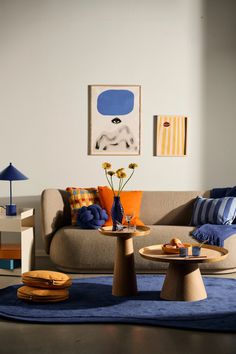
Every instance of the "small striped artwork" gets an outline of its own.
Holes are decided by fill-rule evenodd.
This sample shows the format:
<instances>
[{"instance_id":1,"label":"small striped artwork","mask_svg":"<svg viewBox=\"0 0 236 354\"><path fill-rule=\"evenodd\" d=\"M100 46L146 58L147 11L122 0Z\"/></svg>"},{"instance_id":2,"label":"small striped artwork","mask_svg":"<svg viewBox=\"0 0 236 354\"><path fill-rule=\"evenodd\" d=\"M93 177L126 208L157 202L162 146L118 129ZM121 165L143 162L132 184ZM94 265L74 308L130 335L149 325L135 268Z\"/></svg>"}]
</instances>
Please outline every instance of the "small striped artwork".
<instances>
[{"instance_id":1,"label":"small striped artwork","mask_svg":"<svg viewBox=\"0 0 236 354\"><path fill-rule=\"evenodd\" d=\"M165 115L158 115L156 125L156 156L186 156L187 140L187 117L183 116Z\"/></svg>"}]
</instances>

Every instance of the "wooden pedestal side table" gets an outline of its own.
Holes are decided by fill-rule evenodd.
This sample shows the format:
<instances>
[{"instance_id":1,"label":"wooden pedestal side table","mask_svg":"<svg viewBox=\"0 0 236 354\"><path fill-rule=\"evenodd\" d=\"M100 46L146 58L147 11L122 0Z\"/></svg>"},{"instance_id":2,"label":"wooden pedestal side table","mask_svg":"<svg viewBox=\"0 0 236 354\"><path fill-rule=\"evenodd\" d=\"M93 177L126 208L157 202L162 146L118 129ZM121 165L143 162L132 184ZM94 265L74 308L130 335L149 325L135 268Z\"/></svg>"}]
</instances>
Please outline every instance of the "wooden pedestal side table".
<instances>
[{"instance_id":1,"label":"wooden pedestal side table","mask_svg":"<svg viewBox=\"0 0 236 354\"><path fill-rule=\"evenodd\" d=\"M162 245L152 245L154 246L145 247L139 250L140 255L148 260L162 262L168 262L169 266L167 272L162 288L160 297L165 300L186 301L198 301L207 298L207 294L205 288L198 264L203 263L217 262L222 260L228 256L228 252L225 248L208 245L203 245L201 248L201 255L197 257L190 255L186 257L181 257L177 254L165 254L162 250Z\"/></svg>"},{"instance_id":2,"label":"wooden pedestal side table","mask_svg":"<svg viewBox=\"0 0 236 354\"><path fill-rule=\"evenodd\" d=\"M21 260L21 267L12 270L4 269L0 269L0 274L5 275L20 275L23 273L33 269L34 268L35 254L35 246L34 223L34 208L23 208L18 210L16 216L7 216L4 214L0 214L0 259L11 260ZM1 233L19 233L20 235L19 242L15 243L6 243L2 242L1 237Z\"/></svg>"},{"instance_id":3,"label":"wooden pedestal side table","mask_svg":"<svg viewBox=\"0 0 236 354\"><path fill-rule=\"evenodd\" d=\"M137 294L137 285L134 258L133 237L140 236L147 236L150 232L150 228L146 226L137 226L135 231L129 231L125 229L121 231L112 231L112 227L105 227L97 230L102 234L106 236L112 236L117 238L116 243L116 250L114 266L113 283L112 291L112 295L117 296L131 296Z\"/></svg>"}]
</instances>

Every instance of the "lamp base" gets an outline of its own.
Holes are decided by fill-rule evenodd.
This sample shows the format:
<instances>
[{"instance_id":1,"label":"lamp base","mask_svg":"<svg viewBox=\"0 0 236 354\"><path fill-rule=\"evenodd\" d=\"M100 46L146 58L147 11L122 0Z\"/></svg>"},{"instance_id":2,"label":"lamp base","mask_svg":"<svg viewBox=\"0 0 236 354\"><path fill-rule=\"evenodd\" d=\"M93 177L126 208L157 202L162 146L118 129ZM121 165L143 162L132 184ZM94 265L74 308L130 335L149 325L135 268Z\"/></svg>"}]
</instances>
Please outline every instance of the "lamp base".
<instances>
[{"instance_id":1,"label":"lamp base","mask_svg":"<svg viewBox=\"0 0 236 354\"><path fill-rule=\"evenodd\" d=\"M15 216L17 214L16 209L16 205L14 204L9 204L11 205L6 205L6 215L9 216Z\"/></svg>"}]
</instances>

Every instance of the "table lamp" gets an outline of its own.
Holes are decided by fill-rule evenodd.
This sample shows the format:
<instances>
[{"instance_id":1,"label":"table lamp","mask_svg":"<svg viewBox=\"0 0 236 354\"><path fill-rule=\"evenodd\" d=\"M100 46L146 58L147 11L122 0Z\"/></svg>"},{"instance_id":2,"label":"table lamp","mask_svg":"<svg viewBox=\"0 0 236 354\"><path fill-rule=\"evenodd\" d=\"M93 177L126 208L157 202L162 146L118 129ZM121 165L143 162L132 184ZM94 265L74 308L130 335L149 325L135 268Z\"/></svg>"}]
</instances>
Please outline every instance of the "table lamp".
<instances>
[{"instance_id":1,"label":"table lamp","mask_svg":"<svg viewBox=\"0 0 236 354\"><path fill-rule=\"evenodd\" d=\"M12 204L12 181L20 180L24 180L29 179L24 175L11 164L13 163L10 163L8 167L7 167L2 171L0 173L0 180L5 180L10 182L10 204L8 205L6 205L6 215L11 216L17 215L16 214L16 205L14 204Z\"/></svg>"}]
</instances>

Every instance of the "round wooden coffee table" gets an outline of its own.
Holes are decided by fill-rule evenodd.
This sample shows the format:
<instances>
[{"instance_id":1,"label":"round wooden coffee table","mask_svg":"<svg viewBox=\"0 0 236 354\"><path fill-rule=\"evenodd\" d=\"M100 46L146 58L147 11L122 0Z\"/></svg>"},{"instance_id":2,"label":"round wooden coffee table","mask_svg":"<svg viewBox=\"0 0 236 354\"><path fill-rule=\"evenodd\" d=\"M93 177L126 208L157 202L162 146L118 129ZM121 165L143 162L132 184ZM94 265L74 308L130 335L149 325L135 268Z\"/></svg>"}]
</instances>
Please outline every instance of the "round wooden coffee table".
<instances>
[{"instance_id":1,"label":"round wooden coffee table","mask_svg":"<svg viewBox=\"0 0 236 354\"><path fill-rule=\"evenodd\" d=\"M177 254L165 254L162 250L162 245L152 245L152 246L141 248L139 252L141 256L149 260L161 262L168 262L169 266L167 272L163 285L160 296L162 299L179 301L198 301L207 298L207 294L205 288L198 264L203 263L217 262L222 260L227 257L229 251L224 248L208 245L203 245L201 251L201 255L197 257L191 256L191 247L190 250L190 255L186 257L181 257Z\"/></svg>"},{"instance_id":2,"label":"round wooden coffee table","mask_svg":"<svg viewBox=\"0 0 236 354\"><path fill-rule=\"evenodd\" d=\"M137 285L135 267L134 262L134 258L133 237L140 236L147 236L150 232L150 228L146 226L137 226L135 231L128 231L126 227L123 231L112 231L112 227L108 226L97 230L102 234L106 236L112 236L117 238L116 245L116 250L114 266L113 282L112 293L115 296L131 296L137 294Z\"/></svg>"}]
</instances>

